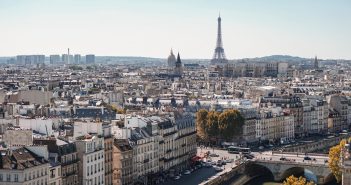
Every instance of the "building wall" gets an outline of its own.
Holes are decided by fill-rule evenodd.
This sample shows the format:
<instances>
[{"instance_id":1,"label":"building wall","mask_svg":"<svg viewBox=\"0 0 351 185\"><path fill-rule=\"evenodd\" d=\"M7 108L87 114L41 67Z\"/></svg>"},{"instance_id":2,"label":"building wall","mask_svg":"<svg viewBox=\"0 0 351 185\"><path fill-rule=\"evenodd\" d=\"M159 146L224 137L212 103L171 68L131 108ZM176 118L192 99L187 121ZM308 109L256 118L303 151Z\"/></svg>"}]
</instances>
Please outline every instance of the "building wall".
<instances>
[{"instance_id":1,"label":"building wall","mask_svg":"<svg viewBox=\"0 0 351 185\"><path fill-rule=\"evenodd\" d=\"M0 169L0 185L20 185L39 184L44 184L48 182L48 173L49 165L50 164L46 163L45 164L24 169L25 170L22 170Z\"/></svg>"},{"instance_id":2,"label":"building wall","mask_svg":"<svg viewBox=\"0 0 351 185\"><path fill-rule=\"evenodd\" d=\"M113 161L113 138L111 137L105 137L104 139L104 143L105 161L105 185L112 185L113 183L112 184Z\"/></svg>"},{"instance_id":3,"label":"building wall","mask_svg":"<svg viewBox=\"0 0 351 185\"><path fill-rule=\"evenodd\" d=\"M105 184L105 169L104 142L104 138L97 136L92 136L92 138L88 138L81 140L76 141L77 150L79 161L79 173L78 177L79 177L80 184L87 185L98 183Z\"/></svg>"},{"instance_id":4,"label":"building wall","mask_svg":"<svg viewBox=\"0 0 351 185\"><path fill-rule=\"evenodd\" d=\"M48 185L60 185L62 184L61 171L61 165L56 165L58 166L50 166L48 173Z\"/></svg>"},{"instance_id":5,"label":"building wall","mask_svg":"<svg viewBox=\"0 0 351 185\"><path fill-rule=\"evenodd\" d=\"M79 163L77 152L72 152L74 153L69 153L60 157L62 178L62 185L76 185L80 184L78 177L78 172L82 170L78 168Z\"/></svg>"},{"instance_id":6,"label":"building wall","mask_svg":"<svg viewBox=\"0 0 351 185\"><path fill-rule=\"evenodd\" d=\"M113 185L132 185L133 183L134 176L133 165L133 149L127 150L120 150L117 146L113 145Z\"/></svg>"},{"instance_id":7,"label":"building wall","mask_svg":"<svg viewBox=\"0 0 351 185\"><path fill-rule=\"evenodd\" d=\"M3 136L3 141L8 145L32 145L33 143L32 134L32 130L26 129L18 129L14 130L6 130Z\"/></svg>"}]
</instances>

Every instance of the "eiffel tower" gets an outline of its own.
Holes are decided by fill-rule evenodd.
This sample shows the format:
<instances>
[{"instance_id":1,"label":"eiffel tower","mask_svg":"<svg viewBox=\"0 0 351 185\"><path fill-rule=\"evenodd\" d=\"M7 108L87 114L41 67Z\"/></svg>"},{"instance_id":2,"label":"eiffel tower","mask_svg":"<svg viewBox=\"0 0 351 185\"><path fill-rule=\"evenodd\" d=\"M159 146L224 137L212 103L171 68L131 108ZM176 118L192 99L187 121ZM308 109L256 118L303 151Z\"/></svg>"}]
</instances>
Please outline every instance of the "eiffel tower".
<instances>
[{"instance_id":1,"label":"eiffel tower","mask_svg":"<svg viewBox=\"0 0 351 185\"><path fill-rule=\"evenodd\" d=\"M226 58L224 51L222 40L221 25L221 18L219 15L218 19L218 23L217 38L216 46L215 51L213 57L211 61L211 65L222 65L227 63L229 61Z\"/></svg>"}]
</instances>

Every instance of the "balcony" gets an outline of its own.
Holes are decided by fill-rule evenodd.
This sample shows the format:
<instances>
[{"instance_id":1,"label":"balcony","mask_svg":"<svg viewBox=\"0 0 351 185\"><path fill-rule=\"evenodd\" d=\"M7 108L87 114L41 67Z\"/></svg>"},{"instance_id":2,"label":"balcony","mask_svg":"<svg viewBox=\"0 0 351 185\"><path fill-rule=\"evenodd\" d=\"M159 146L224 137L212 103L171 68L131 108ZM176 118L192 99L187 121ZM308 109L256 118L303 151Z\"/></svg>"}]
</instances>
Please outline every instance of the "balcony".
<instances>
[{"instance_id":1,"label":"balcony","mask_svg":"<svg viewBox=\"0 0 351 185\"><path fill-rule=\"evenodd\" d=\"M72 172L68 172L64 174L62 174L63 177L67 177L73 175L77 175L77 171L70 171Z\"/></svg>"},{"instance_id":2,"label":"balcony","mask_svg":"<svg viewBox=\"0 0 351 185\"><path fill-rule=\"evenodd\" d=\"M174 134L178 132L177 131L174 131L167 133L162 136L165 137L166 137Z\"/></svg>"},{"instance_id":3,"label":"balcony","mask_svg":"<svg viewBox=\"0 0 351 185\"><path fill-rule=\"evenodd\" d=\"M164 162L168 162L173 160L174 158L175 157L171 157L169 158L165 158Z\"/></svg>"},{"instance_id":4,"label":"balcony","mask_svg":"<svg viewBox=\"0 0 351 185\"><path fill-rule=\"evenodd\" d=\"M142 162L147 163L149 162L149 159L143 159L145 160Z\"/></svg>"},{"instance_id":5,"label":"balcony","mask_svg":"<svg viewBox=\"0 0 351 185\"><path fill-rule=\"evenodd\" d=\"M61 163L61 166L65 166L70 165L76 163L80 162L79 161L79 159L74 159L76 160L67 161L63 163Z\"/></svg>"},{"instance_id":6,"label":"balcony","mask_svg":"<svg viewBox=\"0 0 351 185\"><path fill-rule=\"evenodd\" d=\"M191 132L177 137L176 140L186 137L192 135L196 134L196 131L192 132Z\"/></svg>"}]
</instances>

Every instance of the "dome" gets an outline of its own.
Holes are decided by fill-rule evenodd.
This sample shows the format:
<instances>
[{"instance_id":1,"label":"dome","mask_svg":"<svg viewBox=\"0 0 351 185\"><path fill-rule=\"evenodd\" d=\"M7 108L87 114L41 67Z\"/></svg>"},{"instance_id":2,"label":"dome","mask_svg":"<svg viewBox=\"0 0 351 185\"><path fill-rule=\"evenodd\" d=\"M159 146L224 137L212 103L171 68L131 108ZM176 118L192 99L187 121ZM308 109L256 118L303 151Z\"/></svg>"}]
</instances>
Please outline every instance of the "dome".
<instances>
[{"instance_id":1,"label":"dome","mask_svg":"<svg viewBox=\"0 0 351 185\"><path fill-rule=\"evenodd\" d=\"M175 67L176 60L175 55L174 56L172 49L171 52L167 60L168 66L169 67Z\"/></svg>"}]
</instances>

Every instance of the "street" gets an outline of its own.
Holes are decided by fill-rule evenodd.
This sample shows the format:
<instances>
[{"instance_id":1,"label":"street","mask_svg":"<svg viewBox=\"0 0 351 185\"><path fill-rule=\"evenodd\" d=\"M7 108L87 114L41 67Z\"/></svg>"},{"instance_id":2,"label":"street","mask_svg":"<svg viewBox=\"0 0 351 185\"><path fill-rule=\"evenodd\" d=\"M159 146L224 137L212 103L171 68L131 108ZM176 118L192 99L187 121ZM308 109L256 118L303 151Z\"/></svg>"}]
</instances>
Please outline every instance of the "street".
<instances>
[{"instance_id":1,"label":"street","mask_svg":"<svg viewBox=\"0 0 351 185\"><path fill-rule=\"evenodd\" d=\"M170 179L164 183L162 184L165 185L195 185L199 184L204 181L208 179L216 174L216 172L213 167L209 168L207 168L203 167L203 168L196 170L192 173L189 175L182 175L180 179L176 180Z\"/></svg>"},{"instance_id":2,"label":"street","mask_svg":"<svg viewBox=\"0 0 351 185\"><path fill-rule=\"evenodd\" d=\"M179 185L177 184L186 185L192 185L199 184L203 182L207 181L221 174L231 170L232 168L236 166L235 161L240 159L240 154L232 154L225 150L214 149L208 148L197 148L197 156L203 156L207 152L213 153L218 155L218 157L209 157L203 160L206 161L211 161L216 162L219 160L228 159L233 161L222 166L223 171L219 172L216 172L213 166L207 168L205 167L196 170L190 174L186 175L182 174L179 180L169 179L161 185ZM299 155L295 154L273 154L270 150L265 152L252 152L250 153L256 157L251 160L263 160L272 161L289 162L313 164L321 164L328 165L324 162L329 158L326 156L313 156L307 155L313 160L305 160L306 155L300 154ZM281 159L284 158L284 160Z\"/></svg>"},{"instance_id":3,"label":"street","mask_svg":"<svg viewBox=\"0 0 351 185\"><path fill-rule=\"evenodd\" d=\"M199 156L203 156L205 152L210 151L210 153L214 153L219 155L218 157L210 157L206 160L210 159L215 162L224 158L231 159L233 159L233 162L232 162L222 166L223 171L219 172L216 172L213 166L206 168L208 167L203 167L199 169L195 170L195 171L188 175L183 175L177 180L169 179L165 182L161 184L164 185L194 185L199 184L208 180L215 177L216 176L231 170L232 167L235 166L234 160L239 158L239 154L229 154L227 151L223 150L219 150L215 149L214 151L211 149L198 148L197 151L197 155Z\"/></svg>"}]
</instances>

